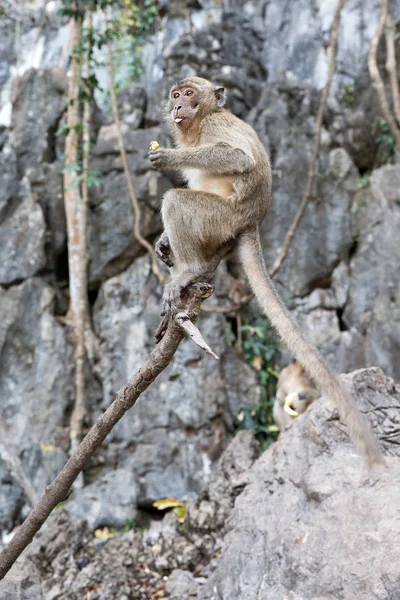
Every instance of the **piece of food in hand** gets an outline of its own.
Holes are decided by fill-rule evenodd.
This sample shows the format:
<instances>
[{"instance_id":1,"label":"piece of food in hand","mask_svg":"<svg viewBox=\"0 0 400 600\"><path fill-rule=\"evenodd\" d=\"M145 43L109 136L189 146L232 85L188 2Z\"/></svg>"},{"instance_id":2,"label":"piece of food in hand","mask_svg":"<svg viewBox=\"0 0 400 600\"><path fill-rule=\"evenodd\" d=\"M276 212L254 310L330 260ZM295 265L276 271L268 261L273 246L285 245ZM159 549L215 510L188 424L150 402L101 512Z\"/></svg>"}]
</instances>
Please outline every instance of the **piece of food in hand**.
<instances>
[{"instance_id":1,"label":"piece of food in hand","mask_svg":"<svg viewBox=\"0 0 400 600\"><path fill-rule=\"evenodd\" d=\"M157 150L160 146L158 142L156 141L151 141L150 144L150 150L155 151L153 150Z\"/></svg>"},{"instance_id":2,"label":"piece of food in hand","mask_svg":"<svg viewBox=\"0 0 400 600\"><path fill-rule=\"evenodd\" d=\"M293 402L299 398L299 393L297 392L292 392L287 396L283 407L285 412L291 416L296 417L300 414L297 411L292 408Z\"/></svg>"}]
</instances>

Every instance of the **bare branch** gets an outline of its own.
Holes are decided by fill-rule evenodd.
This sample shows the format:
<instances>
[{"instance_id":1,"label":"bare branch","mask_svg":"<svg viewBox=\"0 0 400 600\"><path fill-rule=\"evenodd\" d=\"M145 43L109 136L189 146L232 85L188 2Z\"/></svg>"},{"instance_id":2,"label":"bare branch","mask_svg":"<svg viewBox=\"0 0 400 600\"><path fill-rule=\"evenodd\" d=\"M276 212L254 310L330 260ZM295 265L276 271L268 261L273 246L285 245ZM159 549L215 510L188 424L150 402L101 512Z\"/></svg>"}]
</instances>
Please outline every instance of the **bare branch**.
<instances>
[{"instance_id":1,"label":"bare branch","mask_svg":"<svg viewBox=\"0 0 400 600\"><path fill-rule=\"evenodd\" d=\"M395 39L396 31L392 20L389 13L386 20L385 32L386 46L386 69L389 75L394 114L397 121L397 126L400 127L400 101L399 86L397 68L395 53Z\"/></svg>"},{"instance_id":2,"label":"bare branch","mask_svg":"<svg viewBox=\"0 0 400 600\"><path fill-rule=\"evenodd\" d=\"M190 319L186 312L178 312L175 318L177 322L183 329L196 345L200 347L203 350L210 356L216 360L219 360L219 358L212 350L205 341L202 335L199 330Z\"/></svg>"},{"instance_id":3,"label":"bare branch","mask_svg":"<svg viewBox=\"0 0 400 600\"><path fill-rule=\"evenodd\" d=\"M327 82L322 93L321 99L316 122L316 130L314 138L311 162L307 179L306 188L296 214L288 231L275 261L269 270L271 278L277 273L286 257L289 248L295 233L309 201L314 181L320 145L321 130L323 118L333 78L336 68L336 56L338 32L341 11L344 5L345 0L339 0L337 6L331 31L330 43L331 53Z\"/></svg>"},{"instance_id":4,"label":"bare branch","mask_svg":"<svg viewBox=\"0 0 400 600\"><path fill-rule=\"evenodd\" d=\"M386 96L384 84L378 69L377 60L377 51L380 39L382 35L388 16L388 0L381 0L381 11L377 29L373 38L372 37L368 58L368 66L372 83L375 89L379 103L381 112L389 127L396 144L397 151L400 152L400 130L397 126L395 121L391 113L389 105Z\"/></svg>"},{"instance_id":5,"label":"bare branch","mask_svg":"<svg viewBox=\"0 0 400 600\"><path fill-rule=\"evenodd\" d=\"M116 126L118 139L118 143L129 193L135 216L134 231L135 237L141 246L142 246L150 253L152 264L152 270L162 285L165 285L166 279L159 269L156 253L152 245L142 236L140 228L141 218L141 211L139 203L137 199L131 174L128 163L125 146L123 138L114 81L114 71L111 46L110 42L107 43L108 63L108 68L110 84L110 91L113 116Z\"/></svg>"}]
</instances>

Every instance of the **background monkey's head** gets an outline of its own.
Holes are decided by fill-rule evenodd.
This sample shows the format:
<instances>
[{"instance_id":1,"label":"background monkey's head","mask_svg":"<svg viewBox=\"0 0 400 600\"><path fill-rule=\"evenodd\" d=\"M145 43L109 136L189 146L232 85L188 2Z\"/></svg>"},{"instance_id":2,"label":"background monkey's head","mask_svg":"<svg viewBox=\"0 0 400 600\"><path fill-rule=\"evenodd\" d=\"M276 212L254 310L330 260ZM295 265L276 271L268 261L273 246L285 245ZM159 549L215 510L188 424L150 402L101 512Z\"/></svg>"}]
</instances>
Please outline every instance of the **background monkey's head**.
<instances>
[{"instance_id":1,"label":"background monkey's head","mask_svg":"<svg viewBox=\"0 0 400 600\"><path fill-rule=\"evenodd\" d=\"M226 98L223 86L216 86L207 80L199 77L191 77L183 80L178 84L173 86L170 92L168 112L172 121L179 130L185 131L191 127L195 119L202 119L208 114L219 110L224 106Z\"/></svg>"}]
</instances>

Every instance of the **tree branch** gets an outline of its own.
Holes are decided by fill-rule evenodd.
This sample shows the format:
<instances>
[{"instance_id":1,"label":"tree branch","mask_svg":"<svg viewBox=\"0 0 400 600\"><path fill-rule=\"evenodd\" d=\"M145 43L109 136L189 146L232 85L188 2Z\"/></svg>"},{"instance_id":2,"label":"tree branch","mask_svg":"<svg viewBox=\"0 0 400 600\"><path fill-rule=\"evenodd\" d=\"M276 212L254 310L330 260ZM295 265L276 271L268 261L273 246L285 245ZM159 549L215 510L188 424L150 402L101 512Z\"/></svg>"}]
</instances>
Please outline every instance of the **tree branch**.
<instances>
[{"instance_id":1,"label":"tree branch","mask_svg":"<svg viewBox=\"0 0 400 600\"><path fill-rule=\"evenodd\" d=\"M380 75L377 63L377 50L381 36L388 18L388 0L381 0L381 11L377 29L373 38L372 37L368 58L368 66L373 86L375 89L380 107L381 112L388 125L396 145L397 151L400 152L400 130L397 126L395 121L391 113L387 99L383 81Z\"/></svg>"},{"instance_id":2,"label":"tree branch","mask_svg":"<svg viewBox=\"0 0 400 600\"><path fill-rule=\"evenodd\" d=\"M277 273L286 257L289 248L295 233L309 201L315 177L316 168L320 146L321 127L329 93L336 68L336 58L338 31L341 11L344 5L345 0L339 0L337 6L331 31L330 43L331 51L331 57L326 85L322 93L321 99L316 122L316 130L314 138L311 162L308 173L306 188L296 214L288 231L275 261L269 270L271 278Z\"/></svg>"}]
</instances>

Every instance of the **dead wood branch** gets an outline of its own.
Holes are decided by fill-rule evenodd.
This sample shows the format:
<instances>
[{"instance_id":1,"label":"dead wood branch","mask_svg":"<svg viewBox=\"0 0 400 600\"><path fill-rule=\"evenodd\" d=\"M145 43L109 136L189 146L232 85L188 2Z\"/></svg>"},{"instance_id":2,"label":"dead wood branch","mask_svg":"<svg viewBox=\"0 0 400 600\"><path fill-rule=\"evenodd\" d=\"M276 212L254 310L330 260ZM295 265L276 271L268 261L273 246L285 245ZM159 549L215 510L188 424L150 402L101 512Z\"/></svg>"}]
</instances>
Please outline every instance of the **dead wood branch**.
<instances>
[{"instance_id":1,"label":"dead wood branch","mask_svg":"<svg viewBox=\"0 0 400 600\"><path fill-rule=\"evenodd\" d=\"M400 152L400 130L393 117L387 99L384 84L379 71L377 63L377 53L379 42L388 18L388 0L381 0L381 12L377 28L375 34L372 38L368 56L368 67L373 86L376 92L381 112L388 125L396 145L397 151Z\"/></svg>"},{"instance_id":2,"label":"dead wood branch","mask_svg":"<svg viewBox=\"0 0 400 600\"><path fill-rule=\"evenodd\" d=\"M142 236L140 227L141 225L141 209L135 191L132 176L129 167L122 131L118 105L115 89L115 79L111 45L109 41L107 44L107 56L109 78L111 101L113 116L117 130L118 142L120 152L124 171L135 218L134 227L134 234L137 241L149 252L152 263L152 270L162 285L165 285L166 279L158 267L158 260L153 246Z\"/></svg>"},{"instance_id":3,"label":"dead wood branch","mask_svg":"<svg viewBox=\"0 0 400 600\"><path fill-rule=\"evenodd\" d=\"M289 248L295 233L310 199L312 188L314 182L319 152L322 122L334 74L336 70L336 58L338 31L340 16L345 0L339 0L337 6L331 31L330 41L331 55L327 80L325 87L322 93L321 99L316 122L316 130L314 138L311 162L308 173L306 188L296 214L288 231L275 261L269 271L271 277L277 273L286 257Z\"/></svg>"},{"instance_id":4,"label":"dead wood branch","mask_svg":"<svg viewBox=\"0 0 400 600\"><path fill-rule=\"evenodd\" d=\"M183 329L196 345L200 347L203 350L210 356L216 360L219 360L219 358L212 350L205 341L202 335L199 330L190 319L188 315L184 312L179 312L175 317L177 322Z\"/></svg>"}]
</instances>

